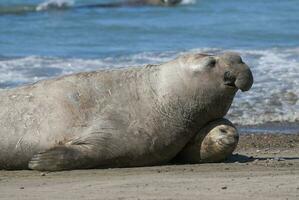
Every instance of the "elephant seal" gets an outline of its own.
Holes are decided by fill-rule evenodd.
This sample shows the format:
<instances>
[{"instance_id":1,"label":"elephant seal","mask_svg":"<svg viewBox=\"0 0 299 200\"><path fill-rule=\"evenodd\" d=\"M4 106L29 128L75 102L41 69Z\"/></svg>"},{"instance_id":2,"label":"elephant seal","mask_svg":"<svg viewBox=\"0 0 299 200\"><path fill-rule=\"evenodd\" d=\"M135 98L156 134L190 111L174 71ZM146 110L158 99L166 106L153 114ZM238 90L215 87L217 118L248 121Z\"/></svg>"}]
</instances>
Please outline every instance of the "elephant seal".
<instances>
[{"instance_id":1,"label":"elephant seal","mask_svg":"<svg viewBox=\"0 0 299 200\"><path fill-rule=\"evenodd\" d=\"M147 6L166 6L170 7L171 6L175 6L182 2L182 0L127 0L125 1L121 1L108 3L104 3L85 5L77 6L74 8L105 8L122 7L128 7Z\"/></svg>"},{"instance_id":2,"label":"elephant seal","mask_svg":"<svg viewBox=\"0 0 299 200\"><path fill-rule=\"evenodd\" d=\"M238 132L236 128L229 120L225 119L218 119L208 123L202 128L188 143L178 155L174 160L178 162L189 163L198 163L219 162L223 161L230 156L237 146L239 138Z\"/></svg>"},{"instance_id":3,"label":"elephant seal","mask_svg":"<svg viewBox=\"0 0 299 200\"><path fill-rule=\"evenodd\" d=\"M244 63L239 55L232 53L226 53L217 56L198 54L190 54L179 57L169 62L158 65L150 65L143 67L79 73L16 88L0 91L0 169L29 169L51 171L92 168L125 167L158 165L166 163L173 159L194 136L197 130L209 122L223 117L227 112L238 89L245 91L249 90L253 83L252 74L248 66Z\"/></svg>"},{"instance_id":4,"label":"elephant seal","mask_svg":"<svg viewBox=\"0 0 299 200\"><path fill-rule=\"evenodd\" d=\"M0 15L8 15L17 14L17 15L30 13L38 11L38 12L42 11L57 10L63 10L89 8L109 8L126 7L130 7L153 6L161 6L170 7L175 6L181 3L183 1L181 0L124 0L122 1L93 4L74 5L73 6L71 2L65 1L60 2L55 0L53 1L47 1L42 3L38 5L30 4L23 5L5 6L0 7Z\"/></svg>"}]
</instances>

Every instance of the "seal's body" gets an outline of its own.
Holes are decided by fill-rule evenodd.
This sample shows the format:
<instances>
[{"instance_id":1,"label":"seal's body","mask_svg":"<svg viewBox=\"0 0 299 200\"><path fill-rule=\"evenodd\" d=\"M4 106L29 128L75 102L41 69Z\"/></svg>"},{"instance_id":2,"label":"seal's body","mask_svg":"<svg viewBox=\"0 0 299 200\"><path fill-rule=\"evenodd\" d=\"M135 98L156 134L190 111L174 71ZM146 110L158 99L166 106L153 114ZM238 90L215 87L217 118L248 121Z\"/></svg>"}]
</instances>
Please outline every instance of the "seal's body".
<instances>
[{"instance_id":1,"label":"seal's body","mask_svg":"<svg viewBox=\"0 0 299 200\"><path fill-rule=\"evenodd\" d=\"M69 169L144 166L162 164L172 159L187 143L195 135L196 131L207 123L223 116L227 113L237 89L248 90L251 86L253 81L251 72L238 55L229 53L218 56L211 56L199 54L194 54L182 56L170 62L158 66L150 65L145 67L82 73L39 82L34 84L0 92L0 169L26 169L28 165L31 169L52 171Z\"/></svg>"},{"instance_id":2,"label":"seal's body","mask_svg":"<svg viewBox=\"0 0 299 200\"><path fill-rule=\"evenodd\" d=\"M91 4L87 5L76 6L75 8L105 8L122 7L129 7L148 6L169 6L167 7L175 6L182 2L182 0L122 0L124 1L119 1L108 3Z\"/></svg>"}]
</instances>

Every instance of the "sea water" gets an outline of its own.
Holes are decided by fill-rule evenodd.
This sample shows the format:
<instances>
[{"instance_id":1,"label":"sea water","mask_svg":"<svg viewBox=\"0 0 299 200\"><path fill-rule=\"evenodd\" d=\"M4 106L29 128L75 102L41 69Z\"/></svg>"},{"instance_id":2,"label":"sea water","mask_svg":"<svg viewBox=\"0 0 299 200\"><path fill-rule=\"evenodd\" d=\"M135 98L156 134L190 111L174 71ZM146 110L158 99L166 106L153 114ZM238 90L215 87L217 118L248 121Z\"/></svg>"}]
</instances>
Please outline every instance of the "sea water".
<instances>
[{"instance_id":1,"label":"sea water","mask_svg":"<svg viewBox=\"0 0 299 200\"><path fill-rule=\"evenodd\" d=\"M291 132L299 132L299 4L299 0L185 0L179 5L175 7L131 7L109 8L85 8L77 9L76 6L107 2L116 2L112 0L51 0L47 1L37 0L0 0L0 88L10 88L40 80L72 73L110 68L117 68L165 62L179 55L190 52L202 52L216 54L226 51L232 51L239 52L245 61L252 69L255 81L251 90L246 93L238 93L228 114L227 118L239 125L252 125L280 123L289 125L285 126ZM283 130L270 125L264 130Z\"/></svg>"}]
</instances>

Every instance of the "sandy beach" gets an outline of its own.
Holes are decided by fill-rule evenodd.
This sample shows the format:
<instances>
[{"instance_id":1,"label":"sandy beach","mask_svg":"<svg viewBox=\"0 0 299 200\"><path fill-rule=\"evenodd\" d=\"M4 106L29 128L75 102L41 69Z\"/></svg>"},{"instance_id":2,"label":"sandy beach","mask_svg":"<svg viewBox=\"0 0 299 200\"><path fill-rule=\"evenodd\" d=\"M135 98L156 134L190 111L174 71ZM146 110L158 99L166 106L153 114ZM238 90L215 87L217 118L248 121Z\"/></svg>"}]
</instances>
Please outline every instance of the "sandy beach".
<instances>
[{"instance_id":1,"label":"sandy beach","mask_svg":"<svg viewBox=\"0 0 299 200\"><path fill-rule=\"evenodd\" d=\"M0 171L0 199L73 199L175 199L261 199L289 199L299 199L299 134L247 134L241 135L239 145L231 159L225 163L203 164L189 164L179 165L173 164L165 166L134 168L87 170L81 170L47 173L26 170L22 171Z\"/></svg>"},{"instance_id":2,"label":"sandy beach","mask_svg":"<svg viewBox=\"0 0 299 200\"><path fill-rule=\"evenodd\" d=\"M165 130L172 134L175 130L165 126L164 120L180 113L187 118L182 127L196 122L203 116L205 122L221 117L226 113L207 112L219 108L228 108L226 95L215 92L222 80L224 85L247 89L248 84L234 84L249 78L248 74L242 78L237 78L244 70L239 70L244 63L250 67L255 82L247 93L238 92L225 117L235 124L241 134L237 149L227 161L222 163L190 164L171 163L161 166L130 168L96 169L55 172L43 172L28 170L9 171L0 169L0 200L176 200L299 200L299 15L299 1L294 0L276 1L262 0L254 1L246 0L242 1L232 0L221 1L211 0L182 0L174 6L147 6L142 3L151 0L142 0L138 6L129 0L0 0L0 167L9 166L6 158L1 156L16 150L31 152L34 147L46 147L47 139L60 144L75 139L80 143L80 138L89 140L87 133L97 132L97 128L107 129L107 138L112 138L110 122L120 127L130 125L125 129L113 129L129 132L140 135L160 118L147 119L153 108L164 116L159 125L145 137L150 139L151 133L161 133ZM42 81L79 73L141 67L146 66L154 74L123 72L127 76L121 82L116 72L111 78L97 75L97 82L81 74L82 82L70 79L62 84L51 83L53 90L44 83L45 89L33 84L38 81ZM171 61L179 56L200 53L216 58L203 63L189 59L176 64ZM223 62L218 57L226 52L237 52L243 59L229 59ZM196 106L195 110L184 108L193 105L197 92L209 106ZM185 95L177 98L172 94L188 93L192 98L176 111L172 105L190 97ZM159 140L170 146L168 137L156 137L151 140L145 140L144 144L152 142L153 149ZM167 70L158 71L151 67L167 62ZM124 143L118 141L106 151L114 155L114 148ZM29 89L22 91L16 88L30 84ZM239 67L230 71L224 70L224 66L229 68L235 65ZM129 147L135 147L130 140L124 140ZM194 93L189 89L197 86L204 89L194 89ZM116 6L95 6L102 3ZM116 3L130 1L126 6ZM161 97L154 103L153 95ZM189 71L182 66L190 63ZM181 127L172 120L171 126ZM100 80L107 80L107 84L99 84ZM92 104L102 104L94 110ZM209 73L215 81L210 84ZM202 115L197 114L196 110L203 111ZM77 137L77 133L81 133L83 137ZM66 138L64 134L75 136ZM205 75L199 80L201 72ZM171 65L180 67L171 69ZM167 102L167 93L171 98Z\"/></svg>"}]
</instances>

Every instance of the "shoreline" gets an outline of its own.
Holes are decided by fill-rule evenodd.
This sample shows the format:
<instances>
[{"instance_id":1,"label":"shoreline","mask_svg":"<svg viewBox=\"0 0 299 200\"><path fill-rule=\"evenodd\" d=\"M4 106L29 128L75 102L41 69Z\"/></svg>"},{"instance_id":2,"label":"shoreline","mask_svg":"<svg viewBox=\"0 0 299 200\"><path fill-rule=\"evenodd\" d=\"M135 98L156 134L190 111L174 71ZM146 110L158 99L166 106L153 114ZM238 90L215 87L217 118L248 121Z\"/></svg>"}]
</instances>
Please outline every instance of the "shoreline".
<instances>
[{"instance_id":1,"label":"shoreline","mask_svg":"<svg viewBox=\"0 0 299 200\"><path fill-rule=\"evenodd\" d=\"M101 169L79 170L45 173L27 170L15 171L8 171L0 170L0 199L86 199L181 199L228 199L232 200L237 199L283 199L294 200L299 198L299 134L241 134L239 144L233 156L227 161L223 163L170 165L149 167L129 168Z\"/></svg>"},{"instance_id":2,"label":"shoreline","mask_svg":"<svg viewBox=\"0 0 299 200\"><path fill-rule=\"evenodd\" d=\"M260 124L246 125L240 125L236 124L237 129L238 129L240 134L272 134L270 135L279 134L299 134L299 121L297 122L269 122Z\"/></svg>"}]
</instances>

